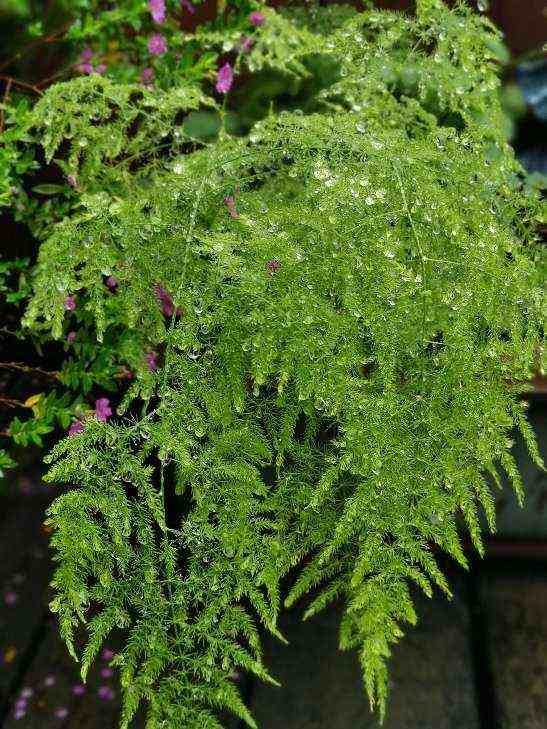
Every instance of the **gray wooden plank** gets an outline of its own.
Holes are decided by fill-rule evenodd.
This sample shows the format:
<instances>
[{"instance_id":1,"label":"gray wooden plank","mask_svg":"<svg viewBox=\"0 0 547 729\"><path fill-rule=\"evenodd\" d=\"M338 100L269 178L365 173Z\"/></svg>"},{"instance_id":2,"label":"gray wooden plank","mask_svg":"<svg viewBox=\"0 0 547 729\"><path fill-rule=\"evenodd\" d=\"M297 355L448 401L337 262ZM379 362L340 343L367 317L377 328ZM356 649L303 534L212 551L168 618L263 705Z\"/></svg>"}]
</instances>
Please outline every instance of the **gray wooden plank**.
<instances>
[{"instance_id":1,"label":"gray wooden plank","mask_svg":"<svg viewBox=\"0 0 547 729\"><path fill-rule=\"evenodd\" d=\"M275 676L283 684L281 689L263 685L257 686L252 699L252 709L261 729L376 729L379 725L377 719L370 714L356 655L338 651L338 629L341 611L332 609L303 624L294 610L281 620L281 629L290 642L290 647L284 647L270 639L266 641L266 661ZM438 596L432 601L419 597L416 602L420 620L418 627L409 629L399 645L394 648L390 673L390 699L384 729L478 729L479 722L476 704L470 640L470 619L462 583L458 582L453 601Z\"/></svg>"},{"instance_id":2,"label":"gray wooden plank","mask_svg":"<svg viewBox=\"0 0 547 729\"><path fill-rule=\"evenodd\" d=\"M527 572L524 567L520 575L512 576L504 572L485 572L481 579L481 599L487 627L487 652L490 659L490 670L492 677L497 719L502 729L546 729L547 725L547 572Z\"/></svg>"}]
</instances>

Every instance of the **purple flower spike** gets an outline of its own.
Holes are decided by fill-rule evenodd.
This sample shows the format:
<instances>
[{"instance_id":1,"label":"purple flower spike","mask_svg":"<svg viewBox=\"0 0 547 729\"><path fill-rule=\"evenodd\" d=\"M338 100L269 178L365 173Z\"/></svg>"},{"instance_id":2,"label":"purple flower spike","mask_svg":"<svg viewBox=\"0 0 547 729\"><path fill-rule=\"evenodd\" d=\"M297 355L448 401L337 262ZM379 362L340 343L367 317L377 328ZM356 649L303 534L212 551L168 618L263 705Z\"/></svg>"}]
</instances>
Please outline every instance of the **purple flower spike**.
<instances>
[{"instance_id":1,"label":"purple flower spike","mask_svg":"<svg viewBox=\"0 0 547 729\"><path fill-rule=\"evenodd\" d=\"M147 353L145 357L146 362L148 366L149 372L155 372L158 367L157 359L157 355L154 351L150 351L152 352Z\"/></svg>"},{"instance_id":2,"label":"purple flower spike","mask_svg":"<svg viewBox=\"0 0 547 729\"><path fill-rule=\"evenodd\" d=\"M167 43L163 35L158 33L154 33L150 38L148 44L148 49L151 54L157 56L163 55L167 50Z\"/></svg>"},{"instance_id":3,"label":"purple flower spike","mask_svg":"<svg viewBox=\"0 0 547 729\"><path fill-rule=\"evenodd\" d=\"M105 73L107 69L107 65L103 63L98 65L97 65L95 69L95 73L101 75Z\"/></svg>"},{"instance_id":4,"label":"purple flower spike","mask_svg":"<svg viewBox=\"0 0 547 729\"><path fill-rule=\"evenodd\" d=\"M18 594L13 591L9 591L5 593L4 598L6 605L11 606L15 605L18 601Z\"/></svg>"},{"instance_id":5,"label":"purple flower spike","mask_svg":"<svg viewBox=\"0 0 547 729\"><path fill-rule=\"evenodd\" d=\"M67 342L72 344L76 339L76 335L77 336L75 331L70 331L67 335Z\"/></svg>"},{"instance_id":6,"label":"purple flower spike","mask_svg":"<svg viewBox=\"0 0 547 729\"><path fill-rule=\"evenodd\" d=\"M181 7L187 10L190 14L194 14L195 13L195 9L194 5L189 1L191 0L181 0Z\"/></svg>"},{"instance_id":7,"label":"purple flower spike","mask_svg":"<svg viewBox=\"0 0 547 729\"><path fill-rule=\"evenodd\" d=\"M89 47L86 47L80 54L80 60L83 62L90 62L94 55L94 51Z\"/></svg>"},{"instance_id":8,"label":"purple flower spike","mask_svg":"<svg viewBox=\"0 0 547 729\"><path fill-rule=\"evenodd\" d=\"M106 678L111 678L113 674L113 670L109 667L105 667L101 669L100 673L101 677Z\"/></svg>"},{"instance_id":9,"label":"purple flower spike","mask_svg":"<svg viewBox=\"0 0 547 729\"><path fill-rule=\"evenodd\" d=\"M155 74L154 69L149 67L147 67L142 70L140 78L141 78L141 82L145 84L149 84L153 82Z\"/></svg>"},{"instance_id":10,"label":"purple flower spike","mask_svg":"<svg viewBox=\"0 0 547 729\"><path fill-rule=\"evenodd\" d=\"M114 652L110 649L108 648L104 648L102 652L101 656L104 661L108 661L112 660L114 656Z\"/></svg>"},{"instance_id":11,"label":"purple flower spike","mask_svg":"<svg viewBox=\"0 0 547 729\"><path fill-rule=\"evenodd\" d=\"M20 694L20 698L26 699L31 698L34 694L34 690L30 687L25 687L21 690Z\"/></svg>"},{"instance_id":12,"label":"purple flower spike","mask_svg":"<svg viewBox=\"0 0 547 729\"><path fill-rule=\"evenodd\" d=\"M218 71L217 76L217 80L215 88L220 93L228 93L232 86L233 82L233 70L230 64L227 61Z\"/></svg>"},{"instance_id":13,"label":"purple flower spike","mask_svg":"<svg viewBox=\"0 0 547 729\"><path fill-rule=\"evenodd\" d=\"M68 295L65 299L64 306L67 311L74 311L76 308L76 300L74 296L72 295Z\"/></svg>"},{"instance_id":14,"label":"purple flower spike","mask_svg":"<svg viewBox=\"0 0 547 729\"><path fill-rule=\"evenodd\" d=\"M83 696L86 692L86 687L82 684L77 684L72 687L72 691L73 695L78 696Z\"/></svg>"},{"instance_id":15,"label":"purple flower spike","mask_svg":"<svg viewBox=\"0 0 547 729\"><path fill-rule=\"evenodd\" d=\"M264 14L258 11L254 11L249 15L249 19L251 23L254 27L258 27L264 24L266 19Z\"/></svg>"},{"instance_id":16,"label":"purple flower spike","mask_svg":"<svg viewBox=\"0 0 547 729\"><path fill-rule=\"evenodd\" d=\"M224 198L224 202L228 209L230 215L233 219L237 219L240 217L237 211L234 197L230 195Z\"/></svg>"},{"instance_id":17,"label":"purple flower spike","mask_svg":"<svg viewBox=\"0 0 547 729\"><path fill-rule=\"evenodd\" d=\"M68 714L69 713L67 708L65 707L58 707L55 711L54 713L56 718L63 720L63 719L67 718Z\"/></svg>"},{"instance_id":18,"label":"purple flower spike","mask_svg":"<svg viewBox=\"0 0 547 729\"><path fill-rule=\"evenodd\" d=\"M113 689L108 686L100 686L98 690L98 695L101 700L110 701L114 699L115 695Z\"/></svg>"},{"instance_id":19,"label":"purple flower spike","mask_svg":"<svg viewBox=\"0 0 547 729\"><path fill-rule=\"evenodd\" d=\"M148 4L150 12L155 23L161 24L165 22L166 18L165 0L149 0Z\"/></svg>"},{"instance_id":20,"label":"purple flower spike","mask_svg":"<svg viewBox=\"0 0 547 729\"><path fill-rule=\"evenodd\" d=\"M68 431L68 436L71 437L84 432L84 424L79 420L75 420L71 425Z\"/></svg>"},{"instance_id":21,"label":"purple flower spike","mask_svg":"<svg viewBox=\"0 0 547 729\"><path fill-rule=\"evenodd\" d=\"M112 417L112 411L110 407L110 403L108 398L98 398L95 403L95 413L97 420L102 422L106 422L111 415Z\"/></svg>"},{"instance_id":22,"label":"purple flower spike","mask_svg":"<svg viewBox=\"0 0 547 729\"><path fill-rule=\"evenodd\" d=\"M16 709L14 712L14 718L15 720L19 720L23 718L26 714L26 711L23 709Z\"/></svg>"},{"instance_id":23,"label":"purple flower spike","mask_svg":"<svg viewBox=\"0 0 547 729\"><path fill-rule=\"evenodd\" d=\"M115 290L118 286L118 280L113 276L108 276L105 283L107 287L111 290Z\"/></svg>"},{"instance_id":24,"label":"purple flower spike","mask_svg":"<svg viewBox=\"0 0 547 729\"><path fill-rule=\"evenodd\" d=\"M27 706L27 699L23 698L21 698L16 701L15 705L15 709L23 711L26 710Z\"/></svg>"},{"instance_id":25,"label":"purple flower spike","mask_svg":"<svg viewBox=\"0 0 547 729\"><path fill-rule=\"evenodd\" d=\"M50 674L51 675L46 676L44 680L44 686L49 687L53 686L56 682L56 678L54 675Z\"/></svg>"},{"instance_id":26,"label":"purple flower spike","mask_svg":"<svg viewBox=\"0 0 547 729\"><path fill-rule=\"evenodd\" d=\"M269 261L268 261L266 265L269 275L273 275L276 272L281 268L281 264L278 260L273 259Z\"/></svg>"}]
</instances>

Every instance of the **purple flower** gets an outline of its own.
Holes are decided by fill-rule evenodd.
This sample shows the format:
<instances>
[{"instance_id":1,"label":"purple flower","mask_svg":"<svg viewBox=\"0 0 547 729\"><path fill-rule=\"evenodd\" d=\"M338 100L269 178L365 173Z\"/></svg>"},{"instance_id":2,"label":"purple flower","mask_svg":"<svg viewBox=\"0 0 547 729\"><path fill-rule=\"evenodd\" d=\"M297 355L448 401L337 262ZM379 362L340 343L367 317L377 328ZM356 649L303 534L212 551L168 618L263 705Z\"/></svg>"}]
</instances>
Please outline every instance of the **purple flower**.
<instances>
[{"instance_id":1,"label":"purple flower","mask_svg":"<svg viewBox=\"0 0 547 729\"><path fill-rule=\"evenodd\" d=\"M75 175L68 175L67 177L67 181L70 187L74 188L75 190L77 187L77 179Z\"/></svg>"},{"instance_id":2,"label":"purple flower","mask_svg":"<svg viewBox=\"0 0 547 729\"><path fill-rule=\"evenodd\" d=\"M14 712L14 718L15 720L19 720L23 718L26 714L26 710L24 709L18 709L16 708Z\"/></svg>"},{"instance_id":3,"label":"purple flower","mask_svg":"<svg viewBox=\"0 0 547 729\"><path fill-rule=\"evenodd\" d=\"M163 35L158 33L154 33L150 38L148 42L148 49L151 54L157 56L164 54L167 50L167 43Z\"/></svg>"},{"instance_id":4,"label":"purple flower","mask_svg":"<svg viewBox=\"0 0 547 729\"><path fill-rule=\"evenodd\" d=\"M6 605L11 606L15 605L18 601L18 594L13 591L9 591L5 593L4 598Z\"/></svg>"},{"instance_id":5,"label":"purple flower","mask_svg":"<svg viewBox=\"0 0 547 729\"><path fill-rule=\"evenodd\" d=\"M105 678L109 678L113 676L113 672L112 668L108 667L103 667L100 672L101 677Z\"/></svg>"},{"instance_id":6,"label":"purple flower","mask_svg":"<svg viewBox=\"0 0 547 729\"><path fill-rule=\"evenodd\" d=\"M191 0L181 0L181 7L185 8L190 14L194 14L195 13L195 9L194 5L189 1Z\"/></svg>"},{"instance_id":7,"label":"purple flower","mask_svg":"<svg viewBox=\"0 0 547 729\"><path fill-rule=\"evenodd\" d=\"M22 711L26 710L27 706L27 699L23 698L21 698L16 701L15 705L15 709L18 710Z\"/></svg>"},{"instance_id":8,"label":"purple flower","mask_svg":"<svg viewBox=\"0 0 547 729\"><path fill-rule=\"evenodd\" d=\"M113 689L108 686L103 685L99 687L98 691L98 695L100 699L110 701L114 699L115 695Z\"/></svg>"},{"instance_id":9,"label":"purple flower","mask_svg":"<svg viewBox=\"0 0 547 729\"><path fill-rule=\"evenodd\" d=\"M44 686L49 687L53 686L56 682L56 679L54 675L50 674L51 675L46 676L44 680Z\"/></svg>"},{"instance_id":10,"label":"purple flower","mask_svg":"<svg viewBox=\"0 0 547 729\"><path fill-rule=\"evenodd\" d=\"M108 661L112 660L114 656L114 652L110 649L108 648L104 648L101 655L103 661Z\"/></svg>"},{"instance_id":11,"label":"purple flower","mask_svg":"<svg viewBox=\"0 0 547 729\"><path fill-rule=\"evenodd\" d=\"M166 13L165 4L164 0L149 0L148 4L150 12L154 21L159 24L164 23L166 18Z\"/></svg>"},{"instance_id":12,"label":"purple flower","mask_svg":"<svg viewBox=\"0 0 547 729\"><path fill-rule=\"evenodd\" d=\"M105 282L107 287L111 290L115 290L117 288L118 284L118 280L113 276L108 276Z\"/></svg>"},{"instance_id":13,"label":"purple flower","mask_svg":"<svg viewBox=\"0 0 547 729\"><path fill-rule=\"evenodd\" d=\"M82 684L77 684L72 687L72 693L76 696L83 696L86 692L86 687Z\"/></svg>"},{"instance_id":14,"label":"purple flower","mask_svg":"<svg viewBox=\"0 0 547 729\"><path fill-rule=\"evenodd\" d=\"M236 209L235 200L234 196L229 195L224 198L224 202L228 209L230 216L234 219L238 219L240 216Z\"/></svg>"},{"instance_id":15,"label":"purple flower","mask_svg":"<svg viewBox=\"0 0 547 729\"><path fill-rule=\"evenodd\" d=\"M25 687L20 691L20 696L24 699L26 699L31 698L34 694L34 690L30 687Z\"/></svg>"},{"instance_id":16,"label":"purple flower","mask_svg":"<svg viewBox=\"0 0 547 729\"><path fill-rule=\"evenodd\" d=\"M154 292L161 306L162 311L165 316L170 317L175 313L174 303L171 295L168 291L159 284L154 285Z\"/></svg>"},{"instance_id":17,"label":"purple flower","mask_svg":"<svg viewBox=\"0 0 547 729\"><path fill-rule=\"evenodd\" d=\"M105 423L112 414L112 411L110 407L110 403L108 398L98 398L95 403L95 413L97 420Z\"/></svg>"},{"instance_id":18,"label":"purple flower","mask_svg":"<svg viewBox=\"0 0 547 729\"><path fill-rule=\"evenodd\" d=\"M251 23L254 27L258 27L262 25L265 21L266 18L265 18L264 14L258 11L254 11L249 15L249 19Z\"/></svg>"},{"instance_id":19,"label":"purple flower","mask_svg":"<svg viewBox=\"0 0 547 729\"><path fill-rule=\"evenodd\" d=\"M94 68L92 64L88 62L85 62L80 64L76 66L76 69L80 72L84 74L90 75L94 72Z\"/></svg>"},{"instance_id":20,"label":"purple flower","mask_svg":"<svg viewBox=\"0 0 547 729\"><path fill-rule=\"evenodd\" d=\"M157 361L157 353L153 351L150 352L145 355L145 360L148 366L149 372L155 372L158 366Z\"/></svg>"},{"instance_id":21,"label":"purple flower","mask_svg":"<svg viewBox=\"0 0 547 729\"><path fill-rule=\"evenodd\" d=\"M147 67L142 70L140 78L142 83L147 84L152 83L154 79L155 73L153 68Z\"/></svg>"},{"instance_id":22,"label":"purple flower","mask_svg":"<svg viewBox=\"0 0 547 729\"><path fill-rule=\"evenodd\" d=\"M70 331L67 335L67 342L72 344L76 339L76 335L77 336L75 331Z\"/></svg>"},{"instance_id":23,"label":"purple flower","mask_svg":"<svg viewBox=\"0 0 547 729\"><path fill-rule=\"evenodd\" d=\"M94 55L94 51L89 47L86 47L80 54L80 60L83 62L90 62Z\"/></svg>"},{"instance_id":24,"label":"purple flower","mask_svg":"<svg viewBox=\"0 0 547 729\"><path fill-rule=\"evenodd\" d=\"M97 65L95 69L95 73L101 75L105 73L107 69L107 65L103 63L98 65Z\"/></svg>"},{"instance_id":25,"label":"purple flower","mask_svg":"<svg viewBox=\"0 0 547 729\"><path fill-rule=\"evenodd\" d=\"M233 70L230 64L227 61L218 71L217 76L217 80L215 88L220 93L228 93L232 86L233 82Z\"/></svg>"},{"instance_id":26,"label":"purple flower","mask_svg":"<svg viewBox=\"0 0 547 729\"><path fill-rule=\"evenodd\" d=\"M55 717L59 719L65 719L68 715L68 709L65 707L58 707L55 711Z\"/></svg>"},{"instance_id":27,"label":"purple flower","mask_svg":"<svg viewBox=\"0 0 547 729\"><path fill-rule=\"evenodd\" d=\"M240 46L242 52L249 52L251 49L253 45L254 41L251 37L245 36L241 37Z\"/></svg>"},{"instance_id":28,"label":"purple flower","mask_svg":"<svg viewBox=\"0 0 547 729\"><path fill-rule=\"evenodd\" d=\"M272 275L281 268L281 264L278 260L273 259L269 261L268 261L266 265L269 275Z\"/></svg>"},{"instance_id":29,"label":"purple flower","mask_svg":"<svg viewBox=\"0 0 547 729\"><path fill-rule=\"evenodd\" d=\"M74 311L76 308L76 300L74 296L72 295L68 295L65 299L64 306L67 311Z\"/></svg>"},{"instance_id":30,"label":"purple flower","mask_svg":"<svg viewBox=\"0 0 547 729\"><path fill-rule=\"evenodd\" d=\"M84 432L84 424L79 420L75 420L71 425L68 431L68 436L71 437Z\"/></svg>"}]
</instances>

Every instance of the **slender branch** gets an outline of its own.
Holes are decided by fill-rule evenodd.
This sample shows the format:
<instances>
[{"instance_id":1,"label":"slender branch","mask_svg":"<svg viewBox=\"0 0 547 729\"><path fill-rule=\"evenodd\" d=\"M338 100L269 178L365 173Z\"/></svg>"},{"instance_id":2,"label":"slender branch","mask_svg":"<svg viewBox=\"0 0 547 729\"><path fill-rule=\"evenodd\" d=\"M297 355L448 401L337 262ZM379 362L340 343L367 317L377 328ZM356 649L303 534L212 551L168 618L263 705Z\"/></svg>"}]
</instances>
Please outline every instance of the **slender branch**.
<instances>
[{"instance_id":1,"label":"slender branch","mask_svg":"<svg viewBox=\"0 0 547 729\"><path fill-rule=\"evenodd\" d=\"M23 372L27 374L39 374L46 377L53 379L58 379L60 373L56 371L49 371L41 369L42 368L28 366L21 363L11 362L0 362L0 369L5 369L18 371Z\"/></svg>"},{"instance_id":2,"label":"slender branch","mask_svg":"<svg viewBox=\"0 0 547 729\"><path fill-rule=\"evenodd\" d=\"M18 338L19 334L18 336L17 332L10 330L6 327L2 327L4 326L0 327L0 333L2 333Z\"/></svg>"},{"instance_id":3,"label":"slender branch","mask_svg":"<svg viewBox=\"0 0 547 729\"><path fill-rule=\"evenodd\" d=\"M8 75L0 74L0 80L6 81L11 88L12 84L31 91L41 96L43 92L34 85L25 82L14 78Z\"/></svg>"},{"instance_id":4,"label":"slender branch","mask_svg":"<svg viewBox=\"0 0 547 729\"><path fill-rule=\"evenodd\" d=\"M15 399L3 396L0 395L0 405L4 405L5 407L14 408L25 408L26 406L22 401Z\"/></svg>"}]
</instances>

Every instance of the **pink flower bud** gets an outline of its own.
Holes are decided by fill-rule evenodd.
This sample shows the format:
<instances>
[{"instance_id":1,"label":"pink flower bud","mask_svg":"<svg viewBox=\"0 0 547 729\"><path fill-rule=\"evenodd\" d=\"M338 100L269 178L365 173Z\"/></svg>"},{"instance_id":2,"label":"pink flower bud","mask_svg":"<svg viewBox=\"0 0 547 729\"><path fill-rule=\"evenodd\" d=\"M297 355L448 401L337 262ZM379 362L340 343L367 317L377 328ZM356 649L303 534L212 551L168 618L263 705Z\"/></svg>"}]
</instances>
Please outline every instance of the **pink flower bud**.
<instances>
[{"instance_id":1,"label":"pink flower bud","mask_svg":"<svg viewBox=\"0 0 547 729\"><path fill-rule=\"evenodd\" d=\"M189 1L191 0L181 0L181 7L182 7L187 10L190 14L194 14L195 13L195 9L194 5Z\"/></svg>"},{"instance_id":2,"label":"pink flower bud","mask_svg":"<svg viewBox=\"0 0 547 729\"><path fill-rule=\"evenodd\" d=\"M76 300L74 296L72 295L68 295L65 299L64 306L67 311L74 311L76 308Z\"/></svg>"},{"instance_id":3,"label":"pink flower bud","mask_svg":"<svg viewBox=\"0 0 547 729\"><path fill-rule=\"evenodd\" d=\"M253 26L258 27L264 24L266 18L264 14L258 11L253 11L249 16L250 21Z\"/></svg>"},{"instance_id":4,"label":"pink flower bud","mask_svg":"<svg viewBox=\"0 0 547 729\"><path fill-rule=\"evenodd\" d=\"M217 80L215 88L220 93L228 93L232 86L233 82L233 69L229 63L225 63L218 71L217 76Z\"/></svg>"},{"instance_id":5,"label":"pink flower bud","mask_svg":"<svg viewBox=\"0 0 547 729\"><path fill-rule=\"evenodd\" d=\"M95 403L95 413L97 420L105 423L112 414L112 411L110 407L110 403L108 398L98 398Z\"/></svg>"},{"instance_id":6,"label":"pink flower bud","mask_svg":"<svg viewBox=\"0 0 547 729\"><path fill-rule=\"evenodd\" d=\"M228 209L230 215L233 219L237 219L240 217L237 211L234 197L230 195L224 198L224 202Z\"/></svg>"},{"instance_id":7,"label":"pink flower bud","mask_svg":"<svg viewBox=\"0 0 547 729\"><path fill-rule=\"evenodd\" d=\"M148 7L149 5L149 10L155 23L161 24L165 22L166 18L165 0L149 0Z\"/></svg>"},{"instance_id":8,"label":"pink flower bud","mask_svg":"<svg viewBox=\"0 0 547 729\"><path fill-rule=\"evenodd\" d=\"M154 33L150 38L148 42L148 49L150 54L158 56L163 55L167 50L167 43L164 36L158 33Z\"/></svg>"},{"instance_id":9,"label":"pink flower bud","mask_svg":"<svg viewBox=\"0 0 547 729\"><path fill-rule=\"evenodd\" d=\"M68 431L68 436L71 437L84 432L84 427L83 423L79 420L75 420L71 425Z\"/></svg>"},{"instance_id":10,"label":"pink flower bud","mask_svg":"<svg viewBox=\"0 0 547 729\"><path fill-rule=\"evenodd\" d=\"M149 372L155 372L158 366L157 361L157 353L151 351L145 355L145 360L148 366Z\"/></svg>"}]
</instances>

